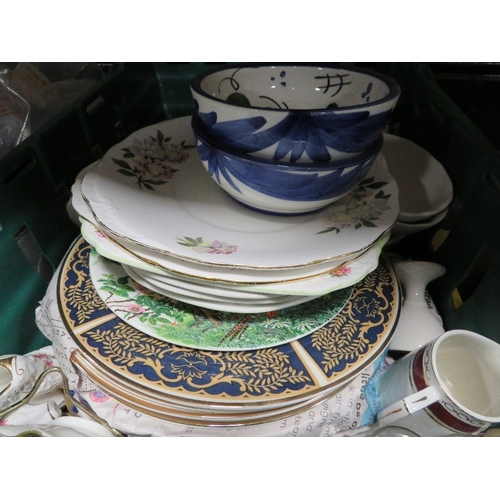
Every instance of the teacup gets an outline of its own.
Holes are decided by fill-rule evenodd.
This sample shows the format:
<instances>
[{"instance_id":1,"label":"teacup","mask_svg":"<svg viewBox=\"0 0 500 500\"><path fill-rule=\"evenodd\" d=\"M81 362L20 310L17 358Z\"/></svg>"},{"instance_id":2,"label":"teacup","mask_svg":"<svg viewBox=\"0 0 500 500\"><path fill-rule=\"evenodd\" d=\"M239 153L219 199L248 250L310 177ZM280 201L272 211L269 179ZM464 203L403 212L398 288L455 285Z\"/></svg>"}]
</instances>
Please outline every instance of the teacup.
<instances>
[{"instance_id":1,"label":"teacup","mask_svg":"<svg viewBox=\"0 0 500 500\"><path fill-rule=\"evenodd\" d=\"M0 356L0 411L16 403L26 395L32 388L35 383L38 376L36 366L33 362L24 356L12 355Z\"/></svg>"},{"instance_id":2,"label":"teacup","mask_svg":"<svg viewBox=\"0 0 500 500\"><path fill-rule=\"evenodd\" d=\"M481 435L489 426L500 422L500 344L474 332L456 329L448 331L427 344L399 359L387 368L379 377L378 388L382 410L377 414L377 422L383 425L391 425L395 422L421 436L431 437L457 435Z\"/></svg>"}]
</instances>

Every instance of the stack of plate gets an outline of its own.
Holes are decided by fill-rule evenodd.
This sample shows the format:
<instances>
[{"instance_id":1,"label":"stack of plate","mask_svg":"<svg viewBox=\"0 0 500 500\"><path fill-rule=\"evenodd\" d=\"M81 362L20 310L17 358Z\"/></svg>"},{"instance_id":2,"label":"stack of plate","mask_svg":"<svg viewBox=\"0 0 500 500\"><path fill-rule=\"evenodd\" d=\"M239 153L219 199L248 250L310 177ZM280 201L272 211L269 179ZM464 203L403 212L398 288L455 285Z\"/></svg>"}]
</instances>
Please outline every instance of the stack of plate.
<instances>
[{"instance_id":1,"label":"stack of plate","mask_svg":"<svg viewBox=\"0 0 500 500\"><path fill-rule=\"evenodd\" d=\"M81 349L74 352L73 361L105 392L134 408L154 416L203 425L236 425L266 421L317 403L341 389L382 352L391 337L399 310L399 293L396 276L380 253L399 214L398 187L381 155L365 179L351 194L318 212L294 217L271 216L244 208L212 182L197 156L188 116L143 129L108 151L102 160L84 170L73 185L71 202L81 221L82 240L70 250L61 274L59 297L62 315Z\"/></svg>"},{"instance_id":2,"label":"stack of plate","mask_svg":"<svg viewBox=\"0 0 500 500\"><path fill-rule=\"evenodd\" d=\"M240 315L210 311L174 301L145 290L139 295L126 287L130 282L122 275L108 275L106 287L115 285L115 293L109 292L106 302L100 296L91 277L92 261L99 258L92 246L81 237L70 249L61 266L57 295L61 317L77 349L72 351L70 359L77 368L104 393L136 411L165 421L202 426L236 426L266 423L297 414L330 398L344 388L367 367L384 353L393 335L400 309L399 285L391 265L383 255L376 269L344 293L335 292L330 305L325 302L310 310L290 308L285 315ZM133 326L130 318L142 308L152 324L158 325L158 339ZM177 341L160 340L160 335L176 337L176 332L191 334L190 344L210 344L224 348L207 349L184 347ZM122 319L116 313L119 309L128 311L128 318ZM251 348L252 339L265 347Z\"/></svg>"}]
</instances>

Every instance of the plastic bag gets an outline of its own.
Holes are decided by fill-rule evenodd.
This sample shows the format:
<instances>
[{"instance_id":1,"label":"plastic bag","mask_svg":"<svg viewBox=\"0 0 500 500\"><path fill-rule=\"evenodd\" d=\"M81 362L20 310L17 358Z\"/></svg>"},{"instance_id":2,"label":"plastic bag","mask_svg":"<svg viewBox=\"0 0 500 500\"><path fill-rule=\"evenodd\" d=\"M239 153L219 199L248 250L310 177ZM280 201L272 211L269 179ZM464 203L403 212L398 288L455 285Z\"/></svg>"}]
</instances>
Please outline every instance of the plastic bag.
<instances>
[{"instance_id":1,"label":"plastic bag","mask_svg":"<svg viewBox=\"0 0 500 500\"><path fill-rule=\"evenodd\" d=\"M33 132L57 114L70 106L73 102L95 86L97 82L103 77L99 70L103 71L99 66L91 63L35 63L19 62L11 73L11 87L19 93L31 106L31 124Z\"/></svg>"},{"instance_id":2,"label":"plastic bag","mask_svg":"<svg viewBox=\"0 0 500 500\"><path fill-rule=\"evenodd\" d=\"M0 158L6 154L16 146L23 140L30 135L30 114L31 108L27 101L17 92L10 87L10 70L2 65L0 65Z\"/></svg>"}]
</instances>

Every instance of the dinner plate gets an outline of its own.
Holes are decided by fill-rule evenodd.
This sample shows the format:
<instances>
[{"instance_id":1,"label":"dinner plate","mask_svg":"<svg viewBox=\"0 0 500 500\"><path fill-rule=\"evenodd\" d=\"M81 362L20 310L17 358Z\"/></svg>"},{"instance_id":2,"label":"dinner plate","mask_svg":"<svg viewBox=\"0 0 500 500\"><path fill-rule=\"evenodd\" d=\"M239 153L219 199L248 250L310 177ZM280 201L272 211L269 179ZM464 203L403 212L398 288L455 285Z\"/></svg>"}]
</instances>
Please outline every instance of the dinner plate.
<instances>
[{"instance_id":1,"label":"dinner plate","mask_svg":"<svg viewBox=\"0 0 500 500\"><path fill-rule=\"evenodd\" d=\"M102 254L106 254L118 261L136 268L147 270L161 274L165 272L169 275L173 274L188 279L192 278L216 283L239 284L257 284L282 283L319 276L329 273L334 269L354 260L368 251L372 246L359 252L353 253L348 260L344 258L292 269L269 270L265 269L243 269L224 266L207 265L185 261L155 252L124 240L119 237L109 234L94 222L82 218L81 232Z\"/></svg>"},{"instance_id":2,"label":"dinner plate","mask_svg":"<svg viewBox=\"0 0 500 500\"><path fill-rule=\"evenodd\" d=\"M237 299L225 298L215 295L202 297L200 294L193 293L188 289L175 289L169 286L165 287L161 284L144 278L132 268L123 265L124 270L132 279L136 284L162 295L175 300L200 307L226 312L246 314L267 313L287 308L315 300L318 296L310 295L292 295L286 296L276 294L274 299L257 298L252 300L248 299Z\"/></svg>"},{"instance_id":3,"label":"dinner plate","mask_svg":"<svg viewBox=\"0 0 500 500\"><path fill-rule=\"evenodd\" d=\"M133 276L119 264L110 261L91 251L89 259L89 271L93 285L102 300L114 313L128 324L149 335L179 345L195 348L218 350L241 350L263 348L283 344L307 335L330 321L341 311L351 296L352 287L313 299L309 297L294 297L264 304L234 304L229 300L225 302L218 302L214 299L204 301L189 298L181 301L176 294L167 296L137 282ZM297 305L307 301L307 305Z\"/></svg>"},{"instance_id":4,"label":"dinner plate","mask_svg":"<svg viewBox=\"0 0 500 500\"><path fill-rule=\"evenodd\" d=\"M228 284L256 284L288 281L334 273L339 276L339 269L346 268L347 264L368 251L372 247L350 254L347 262L345 257L298 268L273 270L267 269L244 269L230 268L226 266L206 265L185 261L169 256L155 252L125 240L115 235L107 234L105 230L99 226L90 208L83 198L81 192L81 182L85 174L93 168L97 162L80 171L72 187L72 204L80 219L82 235L104 256L130 266L137 270L145 271L170 278L174 275L174 279L185 279L191 281L200 279L209 282L209 287ZM344 280L336 280L340 286ZM385 233L379 240L385 238ZM263 295L268 292L259 292Z\"/></svg>"},{"instance_id":5,"label":"dinner plate","mask_svg":"<svg viewBox=\"0 0 500 500\"><path fill-rule=\"evenodd\" d=\"M144 388L163 394L174 400L202 404L244 408L264 405L268 408L294 404L335 391L358 374L384 352L393 335L400 309L400 290L394 270L384 255L379 261L377 268L356 285L344 308L329 322L312 333L292 342L269 348L241 351L210 351L179 346L150 336L131 326L121 319L102 301L92 282L89 271L89 257L92 247L82 237L75 241L61 264L57 292L60 315L70 335L80 350L106 370L119 375Z\"/></svg>"},{"instance_id":6,"label":"dinner plate","mask_svg":"<svg viewBox=\"0 0 500 500\"><path fill-rule=\"evenodd\" d=\"M157 253L194 263L244 269L289 269L343 258L368 248L395 223L399 210L397 185L381 155L376 160L366 177L357 188L343 198L318 212L297 216L271 216L245 208L235 201L209 178L196 152L189 117L181 117L139 130L123 142L111 148L97 165L84 175L81 184L81 194L89 205L98 224L107 233Z\"/></svg>"},{"instance_id":7,"label":"dinner plate","mask_svg":"<svg viewBox=\"0 0 500 500\"><path fill-rule=\"evenodd\" d=\"M348 382L334 391L330 391L300 402L282 406L268 408L264 405L254 408L223 408L219 409L215 406L187 406L173 402L163 394L156 394L145 391L139 386L129 384L124 380L105 370L86 356L76 348L70 355L71 362L76 366L104 393L138 412L166 421L187 425L218 427L226 427L258 425L290 417L315 406L330 398L336 393L344 389Z\"/></svg>"},{"instance_id":8,"label":"dinner plate","mask_svg":"<svg viewBox=\"0 0 500 500\"><path fill-rule=\"evenodd\" d=\"M274 282L268 282L236 281L224 275L220 276L213 272L208 276L202 277L195 275L180 273L150 264L144 261L117 244L94 226L83 219L81 230L82 235L100 254L108 258L129 266L137 270L144 270L177 280L188 288L191 283L208 287L218 287L213 289L215 295L220 287L240 293L257 293L265 295L302 295L317 296L326 294L355 284L376 268L381 251L389 239L390 233L385 234L371 247L358 257L339 266L332 268L327 267L326 271L308 276Z\"/></svg>"}]
</instances>

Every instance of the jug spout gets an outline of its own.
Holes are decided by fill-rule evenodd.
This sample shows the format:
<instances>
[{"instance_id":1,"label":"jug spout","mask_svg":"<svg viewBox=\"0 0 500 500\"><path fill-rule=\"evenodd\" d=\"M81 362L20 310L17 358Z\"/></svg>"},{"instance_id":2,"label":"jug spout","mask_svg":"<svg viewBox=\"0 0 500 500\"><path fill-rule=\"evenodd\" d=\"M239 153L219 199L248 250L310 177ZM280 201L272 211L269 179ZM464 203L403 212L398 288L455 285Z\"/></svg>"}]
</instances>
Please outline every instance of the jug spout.
<instances>
[{"instance_id":1,"label":"jug spout","mask_svg":"<svg viewBox=\"0 0 500 500\"><path fill-rule=\"evenodd\" d=\"M434 280L444 275L446 271L445 267L437 263L422 261L408 261L395 262L394 266L396 273L402 285L404 292L404 300L410 300L415 297L424 297L427 285Z\"/></svg>"},{"instance_id":2,"label":"jug spout","mask_svg":"<svg viewBox=\"0 0 500 500\"><path fill-rule=\"evenodd\" d=\"M445 274L446 270L442 265L436 263L423 261L403 261L394 263L394 267L403 289L403 301L399 320L390 345L390 350L410 352L435 339L445 331L439 316L428 303L426 296L427 285L432 281Z\"/></svg>"}]
</instances>

